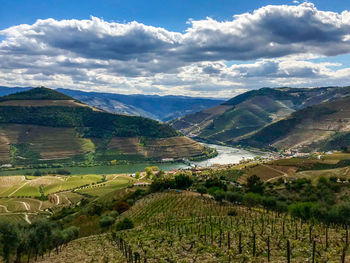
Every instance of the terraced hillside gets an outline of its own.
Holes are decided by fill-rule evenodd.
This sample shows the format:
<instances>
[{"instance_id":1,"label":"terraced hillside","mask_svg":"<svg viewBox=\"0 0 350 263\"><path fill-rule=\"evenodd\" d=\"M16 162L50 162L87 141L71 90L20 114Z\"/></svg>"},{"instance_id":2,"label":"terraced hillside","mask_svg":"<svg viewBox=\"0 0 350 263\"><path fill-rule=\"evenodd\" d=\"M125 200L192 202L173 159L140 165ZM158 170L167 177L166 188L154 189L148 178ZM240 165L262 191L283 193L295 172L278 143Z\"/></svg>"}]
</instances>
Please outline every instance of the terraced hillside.
<instances>
[{"instance_id":1,"label":"terraced hillside","mask_svg":"<svg viewBox=\"0 0 350 263\"><path fill-rule=\"evenodd\" d=\"M205 157L208 153L208 149L196 142L181 135L169 126L146 118L113 114L94 108L90 107L63 94L46 88L36 88L31 90L0 97L0 163L22 163L27 164L51 162L70 162L74 161L83 162L108 162L112 160L130 160L135 161L148 159L157 160L165 158L189 158L194 157L198 158Z\"/></svg>"},{"instance_id":2,"label":"terraced hillside","mask_svg":"<svg viewBox=\"0 0 350 263\"><path fill-rule=\"evenodd\" d=\"M340 226L329 226L319 223L312 223L262 209L249 209L248 207L219 203L211 199L192 192L186 192L180 193L170 192L150 195L140 200L129 210L121 215L120 222L126 217L136 224L134 229L116 232L113 238L115 246L123 252L127 260L138 260L150 262L341 262L342 253L346 263L349 257L343 254L347 231ZM124 247L128 247L128 251L123 251Z\"/></svg>"},{"instance_id":3,"label":"terraced hillside","mask_svg":"<svg viewBox=\"0 0 350 263\"><path fill-rule=\"evenodd\" d=\"M288 116L295 111L303 108L328 101L332 101L350 95L350 87L328 87L324 88L304 89L280 88L264 88L247 92L237 96L218 106L208 109L169 122L175 129L179 130L186 135L206 141L216 143L223 143L231 145L237 145L237 141L250 134L272 123L280 120Z\"/></svg>"},{"instance_id":4,"label":"terraced hillside","mask_svg":"<svg viewBox=\"0 0 350 263\"><path fill-rule=\"evenodd\" d=\"M252 135L238 142L245 145L256 147L297 150L303 152L318 150L324 151L331 150L347 150L350 146L350 97L335 101L324 103L303 109L293 113L287 118L269 125Z\"/></svg>"}]
</instances>

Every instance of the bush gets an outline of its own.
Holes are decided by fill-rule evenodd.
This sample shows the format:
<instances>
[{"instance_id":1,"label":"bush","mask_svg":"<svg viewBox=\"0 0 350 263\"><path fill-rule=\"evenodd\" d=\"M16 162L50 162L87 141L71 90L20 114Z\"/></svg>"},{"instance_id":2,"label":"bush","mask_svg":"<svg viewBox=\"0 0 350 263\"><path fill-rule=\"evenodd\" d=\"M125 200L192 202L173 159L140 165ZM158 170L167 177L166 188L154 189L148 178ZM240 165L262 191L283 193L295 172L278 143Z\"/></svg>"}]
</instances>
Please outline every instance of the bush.
<instances>
[{"instance_id":1,"label":"bush","mask_svg":"<svg viewBox=\"0 0 350 263\"><path fill-rule=\"evenodd\" d=\"M232 191L228 191L227 193L226 191L225 198L226 200L233 203L241 203L243 200L243 194L239 192Z\"/></svg>"},{"instance_id":2,"label":"bush","mask_svg":"<svg viewBox=\"0 0 350 263\"><path fill-rule=\"evenodd\" d=\"M100 227L103 228L107 228L109 227L114 223L115 219L114 217L106 215L107 216L102 217L99 222L100 223Z\"/></svg>"},{"instance_id":3,"label":"bush","mask_svg":"<svg viewBox=\"0 0 350 263\"><path fill-rule=\"evenodd\" d=\"M134 226L133 222L128 218L125 218L116 225L116 230L119 231L128 229L132 229Z\"/></svg>"},{"instance_id":4,"label":"bush","mask_svg":"<svg viewBox=\"0 0 350 263\"><path fill-rule=\"evenodd\" d=\"M175 188L182 189L186 189L191 186L193 182L192 179L188 176L183 174L179 174L181 175L175 176L174 180L174 184Z\"/></svg>"}]
</instances>

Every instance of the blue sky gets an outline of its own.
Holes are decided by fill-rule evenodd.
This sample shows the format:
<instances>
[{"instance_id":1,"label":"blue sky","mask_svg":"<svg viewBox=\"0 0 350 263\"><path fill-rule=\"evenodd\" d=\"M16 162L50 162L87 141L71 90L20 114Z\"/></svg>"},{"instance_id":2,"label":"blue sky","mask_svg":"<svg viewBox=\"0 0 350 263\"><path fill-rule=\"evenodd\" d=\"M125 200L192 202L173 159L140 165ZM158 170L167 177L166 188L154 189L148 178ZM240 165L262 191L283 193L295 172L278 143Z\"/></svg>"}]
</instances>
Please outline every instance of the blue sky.
<instances>
[{"instance_id":1,"label":"blue sky","mask_svg":"<svg viewBox=\"0 0 350 263\"><path fill-rule=\"evenodd\" d=\"M203 19L208 16L220 20L224 20L231 19L233 15L252 11L266 5L287 5L294 4L293 1L275 0L276 1L266 0L146 0L131 0L127 1L123 0L85 0L81 1L73 0L1 0L0 17L0 28L3 29L7 27L23 23L30 24L34 23L37 19L54 18L59 20L64 19L88 19L91 15L102 18L109 21L123 22L127 22L135 20L143 23L149 25L164 27L170 30L181 31L187 28L186 21L191 18L196 20ZM349 3L343 0L319 0L317 1L312 1L318 9L339 12L350 8Z\"/></svg>"},{"instance_id":2,"label":"blue sky","mask_svg":"<svg viewBox=\"0 0 350 263\"><path fill-rule=\"evenodd\" d=\"M2 0L0 11L0 85L13 86L31 86L43 85L54 88L63 87L75 89L122 93L164 94L177 94L194 96L229 97L251 89L269 86L311 87L325 85L350 85L350 13L346 12L350 7L344 0L319 0L306 3L296 1L236 0L150 0L146 1L96 0L73 1L61 0Z\"/></svg>"}]
</instances>

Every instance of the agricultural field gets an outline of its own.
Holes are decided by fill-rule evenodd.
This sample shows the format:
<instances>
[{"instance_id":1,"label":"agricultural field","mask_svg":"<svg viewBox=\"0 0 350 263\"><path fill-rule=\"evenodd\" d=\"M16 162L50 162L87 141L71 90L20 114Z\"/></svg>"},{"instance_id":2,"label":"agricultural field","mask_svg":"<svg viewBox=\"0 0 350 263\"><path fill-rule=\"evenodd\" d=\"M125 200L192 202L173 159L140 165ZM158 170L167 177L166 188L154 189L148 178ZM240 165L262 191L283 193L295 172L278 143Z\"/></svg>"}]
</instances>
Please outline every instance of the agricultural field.
<instances>
[{"instance_id":1,"label":"agricultural field","mask_svg":"<svg viewBox=\"0 0 350 263\"><path fill-rule=\"evenodd\" d=\"M0 221L23 222L31 223L31 219L42 216L46 217L49 216L54 212L58 211L64 207L76 206L82 199L89 197L92 198L103 196L118 189L121 189L133 184L134 179L130 177L121 175L110 175L106 176L102 175L89 174L87 175L65 176L48 175L42 176L0 176Z\"/></svg>"},{"instance_id":2,"label":"agricultural field","mask_svg":"<svg viewBox=\"0 0 350 263\"><path fill-rule=\"evenodd\" d=\"M117 246L129 260L147 260L147 262L341 262L348 240L348 230L338 226L329 226L317 223L306 222L286 215L260 209L250 209L246 207L218 203L211 199L192 193L187 192L179 193L172 192L155 194L140 200L128 211L124 213L120 219L129 218L136 224L134 229L120 231L114 234L114 239ZM350 258L346 257L343 262L348 262Z\"/></svg>"},{"instance_id":3,"label":"agricultural field","mask_svg":"<svg viewBox=\"0 0 350 263\"><path fill-rule=\"evenodd\" d=\"M107 180L106 182L94 185L90 185L76 190L75 192L85 194L92 196L99 197L104 195L115 190L127 187L127 186L132 185L134 180L128 176L115 175L113 176L107 176Z\"/></svg>"},{"instance_id":4,"label":"agricultural field","mask_svg":"<svg viewBox=\"0 0 350 263\"><path fill-rule=\"evenodd\" d=\"M39 258L36 262L45 263L59 263L63 262L67 263L86 262L94 262L98 263L113 262L126 262L125 258L124 258L122 253L116 248L109 235L103 235L98 235L87 237L81 238L73 241L68 244L57 254L53 251L50 255L45 255L44 258Z\"/></svg>"},{"instance_id":5,"label":"agricultural field","mask_svg":"<svg viewBox=\"0 0 350 263\"><path fill-rule=\"evenodd\" d=\"M253 175L257 175L263 182L276 182L279 178L286 179L294 179L304 177L316 181L321 176L329 177L332 176L340 176L345 178L350 176L348 166L349 168L350 153L344 153L337 152L330 154L325 154L304 158L288 158L262 163L249 164L243 167L241 166L236 168L244 171L243 175L237 181L242 184L246 183L247 178Z\"/></svg>"}]
</instances>

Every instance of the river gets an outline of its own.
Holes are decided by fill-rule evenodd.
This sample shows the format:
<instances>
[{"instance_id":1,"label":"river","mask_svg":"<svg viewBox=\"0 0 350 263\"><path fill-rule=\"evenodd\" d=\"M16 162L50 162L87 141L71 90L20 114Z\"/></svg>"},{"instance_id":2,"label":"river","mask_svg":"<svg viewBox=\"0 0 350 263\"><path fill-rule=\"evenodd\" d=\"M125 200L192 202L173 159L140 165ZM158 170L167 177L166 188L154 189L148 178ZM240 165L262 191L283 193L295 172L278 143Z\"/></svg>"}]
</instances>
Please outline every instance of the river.
<instances>
[{"instance_id":1,"label":"river","mask_svg":"<svg viewBox=\"0 0 350 263\"><path fill-rule=\"evenodd\" d=\"M76 175L85 174L107 174L134 173L138 171L142 171L148 166L157 166L161 169L167 171L175 169L183 169L191 167L183 163L139 163L135 164L131 164L111 166L104 166L82 167L65 167L65 169ZM240 160L244 159L253 158L259 154L248 151L240 149L229 147L217 145L209 144L205 144L205 145L216 149L218 153L216 157L203 161L196 162L192 163L199 167L208 167L215 164L234 164L239 163ZM24 169L22 170L1 171L0 175L23 175L27 173L31 173L37 169ZM53 171L58 169L52 168L44 168L40 171Z\"/></svg>"}]
</instances>

